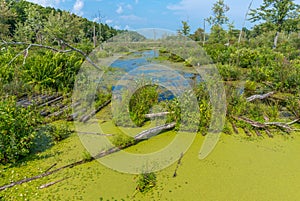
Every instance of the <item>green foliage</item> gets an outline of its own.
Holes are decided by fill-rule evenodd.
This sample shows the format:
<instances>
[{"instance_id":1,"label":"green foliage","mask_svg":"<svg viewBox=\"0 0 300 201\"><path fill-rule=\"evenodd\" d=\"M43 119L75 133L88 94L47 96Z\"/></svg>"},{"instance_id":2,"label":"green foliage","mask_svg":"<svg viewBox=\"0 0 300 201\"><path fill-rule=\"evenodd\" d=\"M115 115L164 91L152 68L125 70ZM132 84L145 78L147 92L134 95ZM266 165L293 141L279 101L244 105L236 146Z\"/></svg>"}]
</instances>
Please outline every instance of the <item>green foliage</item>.
<instances>
[{"instance_id":1,"label":"green foliage","mask_svg":"<svg viewBox=\"0 0 300 201\"><path fill-rule=\"evenodd\" d=\"M287 108L296 118L300 118L300 100L299 102L300 98L298 93L298 96L293 97L289 97L287 101Z\"/></svg>"},{"instance_id":2,"label":"green foliage","mask_svg":"<svg viewBox=\"0 0 300 201\"><path fill-rule=\"evenodd\" d=\"M24 108L16 105L16 102L14 98L7 98L0 101L0 163L16 162L20 158L27 155L33 142L31 141L34 139L36 131L35 129L39 122L39 118L33 108Z\"/></svg>"},{"instance_id":3,"label":"green foliage","mask_svg":"<svg viewBox=\"0 0 300 201\"><path fill-rule=\"evenodd\" d=\"M150 173L144 173L140 174L137 182L137 190L138 190L143 193L147 193L149 191L154 187L155 187L156 183L157 183L156 174L152 172Z\"/></svg>"},{"instance_id":4,"label":"green foliage","mask_svg":"<svg viewBox=\"0 0 300 201\"><path fill-rule=\"evenodd\" d=\"M181 22L182 24L182 29L178 31L180 32L178 33L185 35L183 36L188 36L190 32L190 26L189 26L187 21L183 21Z\"/></svg>"},{"instance_id":5,"label":"green foliage","mask_svg":"<svg viewBox=\"0 0 300 201\"><path fill-rule=\"evenodd\" d=\"M112 137L112 142L114 145L115 146L120 148L124 148L134 144L135 142L134 138L123 134L117 134L119 135L114 135L113 139Z\"/></svg>"},{"instance_id":6,"label":"green foliage","mask_svg":"<svg viewBox=\"0 0 300 201\"><path fill-rule=\"evenodd\" d=\"M51 138L54 143L57 143L65 139L71 135L73 131L72 131L67 123L63 123L61 124L49 124L43 127L42 128L42 129L44 133L45 134Z\"/></svg>"},{"instance_id":7,"label":"green foliage","mask_svg":"<svg viewBox=\"0 0 300 201\"><path fill-rule=\"evenodd\" d=\"M217 67L220 74L223 78L223 80L228 81L235 81L240 80L241 76L242 76L241 72L243 71L237 67L233 65L224 64L226 65L224 65L218 64Z\"/></svg>"},{"instance_id":8,"label":"green foliage","mask_svg":"<svg viewBox=\"0 0 300 201\"><path fill-rule=\"evenodd\" d=\"M210 57L213 61L215 63L228 64L231 62L230 57L231 54L236 52L236 48L233 46L229 46L229 47L222 44L216 43L218 44L206 44L204 47L204 49L206 52Z\"/></svg>"},{"instance_id":9,"label":"green foliage","mask_svg":"<svg viewBox=\"0 0 300 201\"><path fill-rule=\"evenodd\" d=\"M116 125L130 127L138 126L142 126L145 120L145 114L149 113L152 106L158 103L158 97L157 86L153 85L144 81L138 81L137 84L137 91L133 92L132 96L129 98L130 91L123 91L122 100L119 101L118 105L114 108L115 112L114 118L114 122ZM134 125L131 125L133 121Z\"/></svg>"},{"instance_id":10,"label":"green foliage","mask_svg":"<svg viewBox=\"0 0 300 201\"><path fill-rule=\"evenodd\" d=\"M83 61L83 60L74 53L68 56L64 54L59 53L55 53L48 51L44 54L39 54L29 57L23 67L22 71L23 73L22 78L24 82L39 88L51 88L57 91L60 90L72 89L75 81L75 77Z\"/></svg>"}]
</instances>

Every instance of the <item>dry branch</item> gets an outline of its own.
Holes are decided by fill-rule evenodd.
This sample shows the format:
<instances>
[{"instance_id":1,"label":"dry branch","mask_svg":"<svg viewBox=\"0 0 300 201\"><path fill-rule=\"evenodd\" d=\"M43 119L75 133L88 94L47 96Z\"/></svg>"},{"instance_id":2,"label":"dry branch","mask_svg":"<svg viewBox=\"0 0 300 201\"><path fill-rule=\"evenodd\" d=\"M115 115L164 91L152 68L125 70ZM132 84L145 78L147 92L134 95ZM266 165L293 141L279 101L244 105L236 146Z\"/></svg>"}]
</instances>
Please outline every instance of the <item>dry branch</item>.
<instances>
[{"instance_id":1,"label":"dry branch","mask_svg":"<svg viewBox=\"0 0 300 201\"><path fill-rule=\"evenodd\" d=\"M49 187L63 181L69 178L70 177L67 177L56 181L41 185L39 188L40 189L48 188Z\"/></svg>"},{"instance_id":2,"label":"dry branch","mask_svg":"<svg viewBox=\"0 0 300 201\"><path fill-rule=\"evenodd\" d=\"M26 45L27 47L27 48L16 55L9 63L9 65L18 57L22 55L26 55L24 57L24 62L23 62L24 64L27 57L29 49L33 47L37 47L51 50L55 52L62 53L66 53L74 51L79 53L80 54L94 67L98 70L102 71L102 69L90 59L88 55L79 49L76 48L61 40L63 45L64 44L71 49L67 50L63 50L57 49L53 47L40 44L34 44L23 42L10 42L2 41L4 42L0 43L0 46L11 45Z\"/></svg>"},{"instance_id":3,"label":"dry branch","mask_svg":"<svg viewBox=\"0 0 300 201\"><path fill-rule=\"evenodd\" d=\"M150 129L142 132L135 136L134 139L138 141L148 139L151 137L155 136L156 135L162 131L171 129L175 127L176 123L172 122L174 123L167 124L153 128Z\"/></svg>"},{"instance_id":4,"label":"dry branch","mask_svg":"<svg viewBox=\"0 0 300 201\"><path fill-rule=\"evenodd\" d=\"M45 172L41 174L28 178L17 181L6 185L0 186L0 191L2 191L8 188L14 187L14 186L29 182L35 180L51 175L61 170L74 167L85 163L90 162L108 155L119 151L127 147L135 144L142 140L147 139L155 135L164 130L170 129L174 127L175 127L175 123L170 123L172 124L168 124L161 126L156 127L142 132L138 134L134 137L135 141L133 144L127 145L123 147L114 147L107 150L105 150L101 152L95 156L90 158L91 159L85 159L66 165L51 171ZM52 185L56 183L54 181L54 183Z\"/></svg>"},{"instance_id":5,"label":"dry branch","mask_svg":"<svg viewBox=\"0 0 300 201\"><path fill-rule=\"evenodd\" d=\"M251 96L246 99L248 101L246 102L251 102L257 99L258 99L262 100L267 98L275 94L275 92L269 92L269 93L261 95L255 95Z\"/></svg>"},{"instance_id":6,"label":"dry branch","mask_svg":"<svg viewBox=\"0 0 300 201\"><path fill-rule=\"evenodd\" d=\"M162 117L167 115L171 113L169 112L160 112L162 113L158 113L146 114L145 117L148 118Z\"/></svg>"},{"instance_id":7,"label":"dry branch","mask_svg":"<svg viewBox=\"0 0 300 201\"><path fill-rule=\"evenodd\" d=\"M111 101L111 99L109 99L96 109L91 112L87 115L81 117L79 121L84 122L86 122L91 118L98 112L103 108L108 105Z\"/></svg>"},{"instance_id":8,"label":"dry branch","mask_svg":"<svg viewBox=\"0 0 300 201\"><path fill-rule=\"evenodd\" d=\"M94 132L87 132L75 131L76 133L81 134L93 135L104 136L112 136L115 134L105 134Z\"/></svg>"}]
</instances>

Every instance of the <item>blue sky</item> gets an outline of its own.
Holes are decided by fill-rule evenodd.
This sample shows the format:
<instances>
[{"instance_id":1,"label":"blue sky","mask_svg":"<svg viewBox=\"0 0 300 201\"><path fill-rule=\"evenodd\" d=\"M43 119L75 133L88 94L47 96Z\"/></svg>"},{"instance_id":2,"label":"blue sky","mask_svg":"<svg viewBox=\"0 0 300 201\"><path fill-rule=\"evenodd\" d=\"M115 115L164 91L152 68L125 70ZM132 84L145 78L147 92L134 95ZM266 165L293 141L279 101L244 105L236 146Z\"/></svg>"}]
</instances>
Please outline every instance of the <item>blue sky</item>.
<instances>
[{"instance_id":1,"label":"blue sky","mask_svg":"<svg viewBox=\"0 0 300 201\"><path fill-rule=\"evenodd\" d=\"M92 20L99 20L99 16L101 16L101 22L106 23L111 26L118 29L126 29L133 30L145 28L159 28L168 29L174 31L178 30L181 26L181 20L187 21L191 27L191 32L195 31L199 27L203 28L203 19L208 17L212 14L211 9L216 0L27 0L45 6L49 6L62 9L67 10ZM245 14L251 0L225 0L225 3L230 7L230 11L227 14L231 22L234 22L236 28L240 29L242 27ZM253 3L252 8L256 8L261 4L263 0L254 0ZM247 21L246 26L250 28L253 26ZM300 4L300 0L296 0L296 4Z\"/></svg>"}]
</instances>

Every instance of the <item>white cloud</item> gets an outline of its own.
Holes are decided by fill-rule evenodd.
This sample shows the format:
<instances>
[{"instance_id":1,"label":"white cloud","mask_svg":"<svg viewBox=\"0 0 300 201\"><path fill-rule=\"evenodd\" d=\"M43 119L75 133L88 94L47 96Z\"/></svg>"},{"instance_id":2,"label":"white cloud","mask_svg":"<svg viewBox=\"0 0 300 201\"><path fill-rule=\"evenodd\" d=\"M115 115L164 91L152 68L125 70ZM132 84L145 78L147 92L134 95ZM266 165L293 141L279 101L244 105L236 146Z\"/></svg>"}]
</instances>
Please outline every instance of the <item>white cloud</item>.
<instances>
[{"instance_id":1,"label":"white cloud","mask_svg":"<svg viewBox=\"0 0 300 201\"><path fill-rule=\"evenodd\" d=\"M107 24L110 24L114 22L112 21L114 20L108 19L104 22Z\"/></svg>"},{"instance_id":2,"label":"white cloud","mask_svg":"<svg viewBox=\"0 0 300 201\"><path fill-rule=\"evenodd\" d=\"M120 17L120 18L124 20L135 21L141 21L144 19L135 15L131 14L132 15L124 15Z\"/></svg>"},{"instance_id":3,"label":"white cloud","mask_svg":"<svg viewBox=\"0 0 300 201\"><path fill-rule=\"evenodd\" d=\"M167 6L167 9L181 13L183 12L191 14L196 14L200 12L206 12L211 9L213 2L209 1L191 0L181 0L181 1L175 4L171 4Z\"/></svg>"},{"instance_id":4,"label":"white cloud","mask_svg":"<svg viewBox=\"0 0 300 201\"><path fill-rule=\"evenodd\" d=\"M116 13L121 14L124 12L123 7L120 5L119 4L117 11L116 9Z\"/></svg>"},{"instance_id":5,"label":"white cloud","mask_svg":"<svg viewBox=\"0 0 300 201\"><path fill-rule=\"evenodd\" d=\"M127 25L123 28L126 30L130 30L130 26L128 25Z\"/></svg>"},{"instance_id":6,"label":"white cloud","mask_svg":"<svg viewBox=\"0 0 300 201\"><path fill-rule=\"evenodd\" d=\"M74 3L73 9L74 13L78 15L83 15L82 8L83 10L84 4L83 0L76 0L75 5Z\"/></svg>"},{"instance_id":7,"label":"white cloud","mask_svg":"<svg viewBox=\"0 0 300 201\"><path fill-rule=\"evenodd\" d=\"M117 25L116 26L115 24L114 29L121 29L121 26Z\"/></svg>"},{"instance_id":8,"label":"white cloud","mask_svg":"<svg viewBox=\"0 0 300 201\"><path fill-rule=\"evenodd\" d=\"M139 0L135 0L135 3L138 4L139 2Z\"/></svg>"}]
</instances>

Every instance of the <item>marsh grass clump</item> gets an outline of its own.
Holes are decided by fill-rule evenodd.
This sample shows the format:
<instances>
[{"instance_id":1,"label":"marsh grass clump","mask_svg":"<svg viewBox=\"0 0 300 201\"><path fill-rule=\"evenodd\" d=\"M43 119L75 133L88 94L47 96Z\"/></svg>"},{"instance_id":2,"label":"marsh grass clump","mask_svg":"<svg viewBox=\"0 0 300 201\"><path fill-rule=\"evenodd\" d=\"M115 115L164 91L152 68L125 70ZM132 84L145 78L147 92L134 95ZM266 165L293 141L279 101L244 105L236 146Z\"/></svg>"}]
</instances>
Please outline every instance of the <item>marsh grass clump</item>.
<instances>
[{"instance_id":1,"label":"marsh grass clump","mask_svg":"<svg viewBox=\"0 0 300 201\"><path fill-rule=\"evenodd\" d=\"M138 185L137 185L136 189L142 193L145 193L149 191L154 187L155 187L155 186L157 182L156 174L153 172L149 173L144 173L140 174L137 182Z\"/></svg>"}]
</instances>

